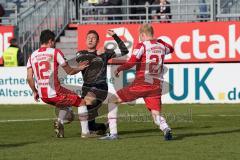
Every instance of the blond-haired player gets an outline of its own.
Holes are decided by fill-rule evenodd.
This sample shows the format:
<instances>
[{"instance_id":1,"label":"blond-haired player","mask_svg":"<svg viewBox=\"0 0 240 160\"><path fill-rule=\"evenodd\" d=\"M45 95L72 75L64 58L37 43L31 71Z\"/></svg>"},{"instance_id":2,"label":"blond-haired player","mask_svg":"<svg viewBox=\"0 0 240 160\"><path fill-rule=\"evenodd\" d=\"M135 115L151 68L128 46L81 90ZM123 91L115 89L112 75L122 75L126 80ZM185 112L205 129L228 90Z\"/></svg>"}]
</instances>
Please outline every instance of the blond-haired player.
<instances>
[{"instance_id":1,"label":"blond-haired player","mask_svg":"<svg viewBox=\"0 0 240 160\"><path fill-rule=\"evenodd\" d=\"M172 135L171 130L166 121L164 117L160 115L161 107L161 99L163 76L163 72L164 56L174 51L173 47L166 43L160 39L155 39L153 27L149 24L144 24L140 26L139 33L139 37L141 41L135 48L128 62L117 68L115 72L115 76L118 77L119 73L124 70L127 70L135 66L136 66L136 76L134 81L129 85L117 91L117 94L111 97L110 96L108 107L108 117L110 133L109 135L99 138L105 140L112 140L118 138L117 129L117 112L118 110L117 103L128 102L135 100L139 98L143 98L148 109L152 114L153 119L156 125L158 125L161 131L163 131L165 140L172 140Z\"/></svg>"}]
</instances>

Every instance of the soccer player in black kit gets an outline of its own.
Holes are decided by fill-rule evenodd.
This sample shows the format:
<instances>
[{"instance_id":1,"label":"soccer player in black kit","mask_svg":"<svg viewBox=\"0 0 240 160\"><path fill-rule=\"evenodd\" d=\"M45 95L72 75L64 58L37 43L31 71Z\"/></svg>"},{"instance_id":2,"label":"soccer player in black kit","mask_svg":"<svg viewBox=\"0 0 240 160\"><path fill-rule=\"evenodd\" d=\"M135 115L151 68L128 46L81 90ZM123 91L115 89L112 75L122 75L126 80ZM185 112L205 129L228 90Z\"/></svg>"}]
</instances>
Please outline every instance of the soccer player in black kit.
<instances>
[{"instance_id":1,"label":"soccer player in black kit","mask_svg":"<svg viewBox=\"0 0 240 160\"><path fill-rule=\"evenodd\" d=\"M106 124L102 123L95 123L95 119L98 115L97 109L102 105L102 103L106 98L108 94L107 73L107 66L109 59L120 57L125 55L129 52L123 41L119 38L115 32L111 30L106 31L117 43L121 53L117 53L112 49L106 49L98 50L96 49L99 42L99 37L98 33L94 30L90 30L87 34L86 40L87 50L82 50L77 52L77 62L88 60L89 62L89 67L82 71L84 83L82 87L82 98L87 97L92 105L87 105L89 113L89 122L88 122L90 133L97 134L104 134L108 128Z\"/></svg>"}]
</instances>

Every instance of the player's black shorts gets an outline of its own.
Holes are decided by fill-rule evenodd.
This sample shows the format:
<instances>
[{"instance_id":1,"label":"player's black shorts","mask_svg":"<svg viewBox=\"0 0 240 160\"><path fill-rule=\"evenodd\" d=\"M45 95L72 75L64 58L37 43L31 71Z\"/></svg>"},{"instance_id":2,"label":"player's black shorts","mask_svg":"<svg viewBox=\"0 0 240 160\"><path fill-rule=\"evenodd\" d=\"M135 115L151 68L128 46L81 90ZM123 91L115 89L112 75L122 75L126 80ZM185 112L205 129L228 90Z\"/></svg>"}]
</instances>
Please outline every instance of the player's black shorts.
<instances>
[{"instance_id":1,"label":"player's black shorts","mask_svg":"<svg viewBox=\"0 0 240 160\"><path fill-rule=\"evenodd\" d=\"M97 83L99 84L93 83L95 84L83 84L82 91L82 98L83 98L88 94L86 93L91 92L95 94L97 101L101 102L101 103L107 98L108 92L108 87L107 83Z\"/></svg>"},{"instance_id":2,"label":"player's black shorts","mask_svg":"<svg viewBox=\"0 0 240 160\"><path fill-rule=\"evenodd\" d=\"M102 105L102 102L107 98L108 92L108 87L107 83L102 83L100 84L84 84L82 88L82 98L83 98L88 94L86 93L91 92L95 94L97 101L93 104L95 105L91 105L87 106L87 107L89 114L89 120L93 120L94 119L99 115L98 110Z\"/></svg>"}]
</instances>

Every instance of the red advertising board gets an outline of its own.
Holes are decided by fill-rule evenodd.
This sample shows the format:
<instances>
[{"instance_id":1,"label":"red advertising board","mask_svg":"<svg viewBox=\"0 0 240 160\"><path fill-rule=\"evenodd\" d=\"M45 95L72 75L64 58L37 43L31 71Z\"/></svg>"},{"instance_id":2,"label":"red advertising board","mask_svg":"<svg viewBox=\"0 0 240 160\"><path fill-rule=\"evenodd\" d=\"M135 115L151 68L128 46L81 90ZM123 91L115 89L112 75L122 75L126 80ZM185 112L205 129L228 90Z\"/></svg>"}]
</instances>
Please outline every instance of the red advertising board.
<instances>
[{"instance_id":1,"label":"red advertising board","mask_svg":"<svg viewBox=\"0 0 240 160\"><path fill-rule=\"evenodd\" d=\"M4 50L8 48L9 44L9 40L14 36L14 27L12 26L0 26L0 65L4 64L3 63L3 59L2 58Z\"/></svg>"},{"instance_id":2,"label":"red advertising board","mask_svg":"<svg viewBox=\"0 0 240 160\"><path fill-rule=\"evenodd\" d=\"M172 45L173 45L175 49L175 53L166 57L166 62L173 63L203 62L227 62L240 61L240 22L203 22L199 23L153 23L154 30L156 38L160 38ZM117 52L116 44L113 39L106 34L106 31L109 29L114 30L124 41L128 48L130 52L132 51L134 46L139 42L138 33L139 24L128 24L106 25L78 25L78 49L86 49L86 35L89 30L96 30L99 34L100 38L100 42L98 48L104 46L108 48L116 48Z\"/></svg>"}]
</instances>

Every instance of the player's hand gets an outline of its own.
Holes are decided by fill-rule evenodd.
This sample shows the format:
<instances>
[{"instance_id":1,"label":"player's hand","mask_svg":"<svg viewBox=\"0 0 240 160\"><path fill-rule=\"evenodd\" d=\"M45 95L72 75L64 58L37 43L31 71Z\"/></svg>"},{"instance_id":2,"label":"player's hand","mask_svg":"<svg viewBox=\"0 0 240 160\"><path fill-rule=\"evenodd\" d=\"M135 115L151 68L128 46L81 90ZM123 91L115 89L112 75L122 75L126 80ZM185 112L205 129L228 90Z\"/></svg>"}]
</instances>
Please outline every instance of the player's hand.
<instances>
[{"instance_id":1,"label":"player's hand","mask_svg":"<svg viewBox=\"0 0 240 160\"><path fill-rule=\"evenodd\" d=\"M79 66L80 70L84 70L85 68L89 66L89 61L83 61L79 63Z\"/></svg>"},{"instance_id":2,"label":"player's hand","mask_svg":"<svg viewBox=\"0 0 240 160\"><path fill-rule=\"evenodd\" d=\"M38 92L33 92L34 96L34 100L37 102L39 102L39 96Z\"/></svg>"},{"instance_id":3,"label":"player's hand","mask_svg":"<svg viewBox=\"0 0 240 160\"><path fill-rule=\"evenodd\" d=\"M116 70L114 72L115 77L119 77L119 72L120 71Z\"/></svg>"},{"instance_id":4,"label":"player's hand","mask_svg":"<svg viewBox=\"0 0 240 160\"><path fill-rule=\"evenodd\" d=\"M117 34L112 30L108 30L107 33L108 35L113 36L115 34Z\"/></svg>"},{"instance_id":5,"label":"player's hand","mask_svg":"<svg viewBox=\"0 0 240 160\"><path fill-rule=\"evenodd\" d=\"M104 54L106 51L107 50L103 47L101 47L97 50L97 54L98 56Z\"/></svg>"}]
</instances>

